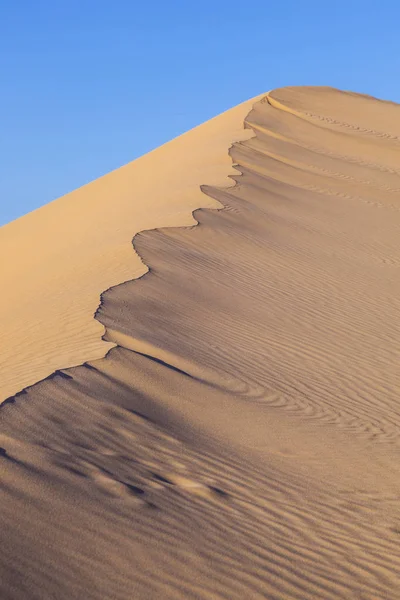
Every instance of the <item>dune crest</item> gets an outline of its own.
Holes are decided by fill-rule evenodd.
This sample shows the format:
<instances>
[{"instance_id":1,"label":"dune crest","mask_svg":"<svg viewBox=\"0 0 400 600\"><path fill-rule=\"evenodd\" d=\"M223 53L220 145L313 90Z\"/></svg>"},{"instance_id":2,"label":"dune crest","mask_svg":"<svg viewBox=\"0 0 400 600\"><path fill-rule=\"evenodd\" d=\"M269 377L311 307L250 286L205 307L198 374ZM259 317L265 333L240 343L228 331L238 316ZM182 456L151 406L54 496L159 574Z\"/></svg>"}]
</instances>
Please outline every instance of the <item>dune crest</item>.
<instances>
[{"instance_id":1,"label":"dune crest","mask_svg":"<svg viewBox=\"0 0 400 600\"><path fill-rule=\"evenodd\" d=\"M250 135L228 150L235 169L234 186L202 180L203 205L183 227L171 227L137 233L133 247L149 269L140 279L127 281L104 291L96 316L108 343L114 345L106 357L58 372L5 402L0 410L0 436L3 491L0 526L9 542L0 555L0 590L4 599L43 598L118 598L331 599L396 600L400 586L400 487L399 330L400 296L396 277L399 265L400 194L398 156L400 145L400 106L332 88L277 89L254 102L244 121Z\"/></svg>"},{"instance_id":2,"label":"dune crest","mask_svg":"<svg viewBox=\"0 0 400 600\"><path fill-rule=\"evenodd\" d=\"M160 227L193 225L192 211L200 207L218 206L215 201L201 193L200 186L204 181L217 185L232 185L228 176L234 172L226 149L235 141L247 139L252 133L244 129L243 122L256 98L237 106L119 169L7 225L0 228L0 253L7 258L1 265L2 294L0 300L0 311L8 317L3 323L0 342L0 401L49 375L55 370L72 366L104 356L112 346L102 340L103 329L93 317L103 291L124 281L134 279L146 272L146 267L132 249L132 239L137 232Z\"/></svg>"}]
</instances>

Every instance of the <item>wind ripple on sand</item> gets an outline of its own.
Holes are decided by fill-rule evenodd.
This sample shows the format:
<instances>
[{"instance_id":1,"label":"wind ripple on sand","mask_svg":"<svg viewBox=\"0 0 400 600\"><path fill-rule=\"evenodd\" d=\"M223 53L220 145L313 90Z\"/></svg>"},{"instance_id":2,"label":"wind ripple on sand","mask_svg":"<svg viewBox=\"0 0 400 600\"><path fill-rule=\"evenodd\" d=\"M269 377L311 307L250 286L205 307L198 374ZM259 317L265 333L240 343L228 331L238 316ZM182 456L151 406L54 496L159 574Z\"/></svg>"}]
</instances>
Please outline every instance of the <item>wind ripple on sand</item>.
<instances>
[{"instance_id":1,"label":"wind ripple on sand","mask_svg":"<svg viewBox=\"0 0 400 600\"><path fill-rule=\"evenodd\" d=\"M1 588L4 598L147 598L396 599L400 588L399 357L399 188L400 110L397 105L327 88L286 88L272 92L255 106L245 121L256 136L229 150L237 172L234 188L203 187L204 192L221 203L223 210L197 210L194 215L200 226L142 232L135 237L134 246L150 271L140 279L113 288L104 293L96 317L106 327L105 339L117 345L105 358L60 372L9 400L0 412L3 455L1 528L8 542L1 555Z\"/></svg>"}]
</instances>

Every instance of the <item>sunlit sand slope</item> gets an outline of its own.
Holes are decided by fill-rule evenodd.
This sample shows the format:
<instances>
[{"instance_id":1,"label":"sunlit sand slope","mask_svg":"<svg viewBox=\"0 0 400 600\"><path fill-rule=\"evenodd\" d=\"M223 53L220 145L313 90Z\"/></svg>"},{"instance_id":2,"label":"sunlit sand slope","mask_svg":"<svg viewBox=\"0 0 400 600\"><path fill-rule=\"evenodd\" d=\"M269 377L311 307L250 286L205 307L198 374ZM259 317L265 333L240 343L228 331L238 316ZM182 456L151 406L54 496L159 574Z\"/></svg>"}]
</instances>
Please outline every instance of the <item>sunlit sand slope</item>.
<instances>
[{"instance_id":1,"label":"sunlit sand slope","mask_svg":"<svg viewBox=\"0 0 400 600\"><path fill-rule=\"evenodd\" d=\"M3 319L0 335L0 401L49 375L58 368L80 364L86 360L103 357L111 346L101 339L104 330L99 322L93 319L102 292L110 287L142 275L147 269L132 249L132 238L138 231L160 227L193 224L192 212L195 208L218 206L211 198L201 193L200 185L205 181L218 185L230 185L229 174L233 172L227 149L235 141L246 139L252 132L244 132L243 121L255 101L251 100L230 110L127 165L5 226L0 229L0 281L1 285L0 308Z\"/></svg>"},{"instance_id":2,"label":"sunlit sand slope","mask_svg":"<svg viewBox=\"0 0 400 600\"><path fill-rule=\"evenodd\" d=\"M397 600L400 588L400 371L399 366L400 262L400 106L327 88L286 88L271 92L250 111L245 121L253 138L234 144L229 153L236 169L235 186L228 188L203 181L202 194L222 210L202 209L193 214L199 226L161 229L137 234L134 247L150 271L138 280L125 282L103 293L95 319L105 328L104 340L117 346L104 358L61 371L7 401L0 411L2 486L0 525L5 541L0 554L1 592L5 599L188 599L328 599Z\"/></svg>"}]
</instances>

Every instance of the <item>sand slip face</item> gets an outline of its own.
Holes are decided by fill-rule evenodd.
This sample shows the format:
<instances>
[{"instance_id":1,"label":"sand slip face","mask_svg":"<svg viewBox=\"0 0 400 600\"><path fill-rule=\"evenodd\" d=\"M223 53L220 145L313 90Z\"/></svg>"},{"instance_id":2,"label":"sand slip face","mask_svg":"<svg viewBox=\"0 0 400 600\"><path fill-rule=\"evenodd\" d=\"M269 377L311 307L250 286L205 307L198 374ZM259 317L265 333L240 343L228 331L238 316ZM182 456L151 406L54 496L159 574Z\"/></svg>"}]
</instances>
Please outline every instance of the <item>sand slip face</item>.
<instances>
[{"instance_id":1,"label":"sand slip face","mask_svg":"<svg viewBox=\"0 0 400 600\"><path fill-rule=\"evenodd\" d=\"M245 120L254 137L233 146L230 153L237 170L235 187L228 189L202 182L204 195L224 209L195 211L200 226L162 229L138 234L133 245L151 271L138 281L127 282L104 293L96 318L105 328L105 340L117 345L105 358L62 371L7 402L0 411L2 463L0 527L7 541L0 554L1 591L4 598L115 598L334 599L397 599L400 587L399 328L400 111L397 105L325 88L288 88L271 92L266 100L256 103Z\"/></svg>"},{"instance_id":2,"label":"sand slip face","mask_svg":"<svg viewBox=\"0 0 400 600\"><path fill-rule=\"evenodd\" d=\"M195 208L217 206L210 198L201 193L200 186L205 180L217 185L230 185L229 174L233 172L227 150L233 142L248 138L252 133L243 129L243 122L253 103L248 101L194 129L124 167L113 172L5 226L0 229L0 280L1 284L0 311L3 316L0 337L0 401L49 375L57 369L80 364L86 360L103 357L111 346L100 339L105 329L92 317L99 304L100 294L108 288L146 273L146 268L132 249L132 238L139 231L161 227L188 225L193 223L192 212Z\"/></svg>"}]
</instances>

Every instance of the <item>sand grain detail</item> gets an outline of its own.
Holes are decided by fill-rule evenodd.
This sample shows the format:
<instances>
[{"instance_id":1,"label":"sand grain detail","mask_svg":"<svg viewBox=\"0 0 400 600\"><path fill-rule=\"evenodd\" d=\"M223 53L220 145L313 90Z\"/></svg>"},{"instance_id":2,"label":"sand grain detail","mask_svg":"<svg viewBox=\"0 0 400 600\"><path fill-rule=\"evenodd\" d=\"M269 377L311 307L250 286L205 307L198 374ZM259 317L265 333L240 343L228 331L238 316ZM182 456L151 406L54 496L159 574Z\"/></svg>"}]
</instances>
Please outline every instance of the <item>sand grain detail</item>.
<instances>
[{"instance_id":1,"label":"sand grain detail","mask_svg":"<svg viewBox=\"0 0 400 600\"><path fill-rule=\"evenodd\" d=\"M252 137L236 142L228 151L235 170L231 188L203 180L201 190L210 207L194 211L195 225L144 231L134 237L134 248L149 270L140 277L103 292L95 320L104 328L104 340L113 346L106 357L62 370L5 401L0 411L1 515L0 596L6 600L91 599L316 599L397 600L400 588L400 373L399 369L400 259L400 107L394 104L327 88L285 88L271 92L255 104L244 121Z\"/></svg>"}]
</instances>

